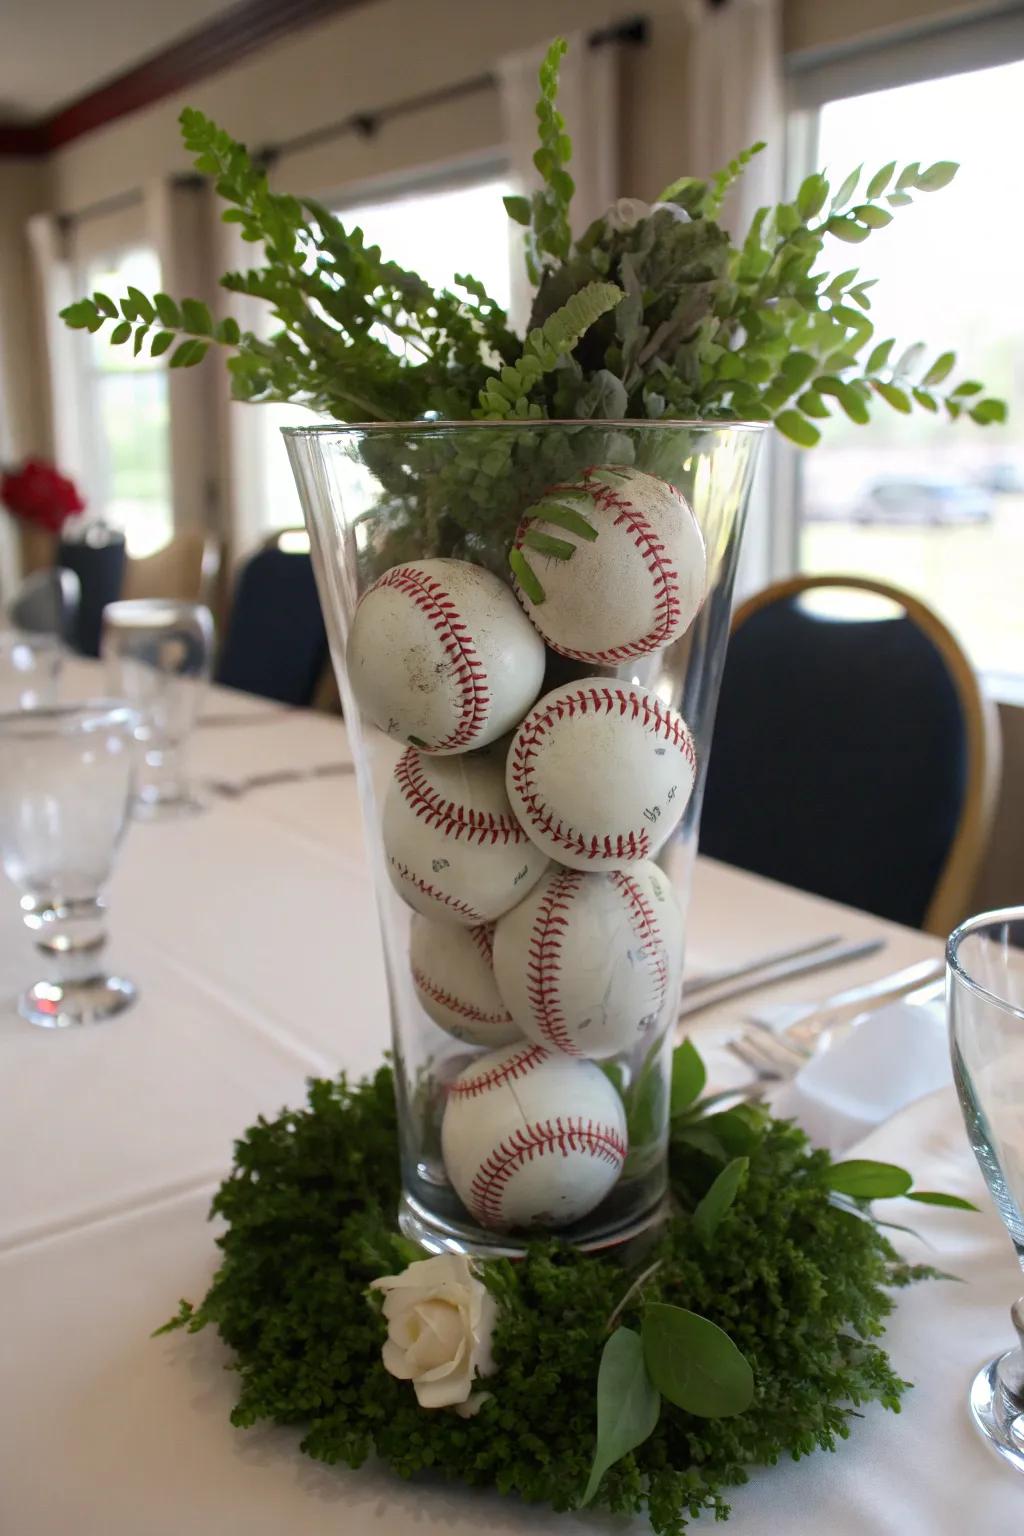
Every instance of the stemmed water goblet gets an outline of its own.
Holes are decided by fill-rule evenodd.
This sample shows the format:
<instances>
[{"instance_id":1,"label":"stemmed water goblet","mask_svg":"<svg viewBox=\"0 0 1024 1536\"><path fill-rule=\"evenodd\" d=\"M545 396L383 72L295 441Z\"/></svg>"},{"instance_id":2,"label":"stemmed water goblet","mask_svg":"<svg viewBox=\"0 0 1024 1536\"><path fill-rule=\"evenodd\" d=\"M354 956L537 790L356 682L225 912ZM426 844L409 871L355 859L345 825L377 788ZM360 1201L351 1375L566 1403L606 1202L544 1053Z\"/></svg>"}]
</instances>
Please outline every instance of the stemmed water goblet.
<instances>
[{"instance_id":1,"label":"stemmed water goblet","mask_svg":"<svg viewBox=\"0 0 1024 1536\"><path fill-rule=\"evenodd\" d=\"M1024 907L979 915L958 927L947 944L947 987L953 1072L970 1142L993 1200L1024 1269ZM971 1385L970 1406L976 1425L1002 1456L1024 1472L1024 1300L1021 1296L1010 1312L1020 1342L983 1366Z\"/></svg>"},{"instance_id":2,"label":"stemmed water goblet","mask_svg":"<svg viewBox=\"0 0 1024 1536\"><path fill-rule=\"evenodd\" d=\"M186 744L193 729L212 668L214 629L212 615L203 604L156 599L113 602L104 609L101 644L111 694L125 699L139 714L138 740L141 749L134 812L141 820L192 814L205 808L189 784L185 763Z\"/></svg>"},{"instance_id":3,"label":"stemmed water goblet","mask_svg":"<svg viewBox=\"0 0 1024 1536\"><path fill-rule=\"evenodd\" d=\"M120 1012L136 998L134 983L108 972L103 964L106 906L103 894L127 823L133 783L137 714L117 701L95 702L0 714L0 864L20 895L22 914L46 973L19 998L18 1010L29 1022L51 1028L90 1023Z\"/></svg>"}]
</instances>

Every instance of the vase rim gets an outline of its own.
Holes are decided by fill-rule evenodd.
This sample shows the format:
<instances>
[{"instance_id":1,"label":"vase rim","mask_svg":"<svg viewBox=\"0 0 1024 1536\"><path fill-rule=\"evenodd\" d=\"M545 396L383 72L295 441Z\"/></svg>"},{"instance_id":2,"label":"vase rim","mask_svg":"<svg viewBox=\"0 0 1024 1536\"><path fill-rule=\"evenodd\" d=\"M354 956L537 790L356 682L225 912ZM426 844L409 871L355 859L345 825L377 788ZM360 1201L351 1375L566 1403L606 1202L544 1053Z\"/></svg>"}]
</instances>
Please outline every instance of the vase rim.
<instances>
[{"instance_id":1,"label":"vase rim","mask_svg":"<svg viewBox=\"0 0 1024 1536\"><path fill-rule=\"evenodd\" d=\"M326 423L285 426L280 429L283 436L300 438L328 434L402 432L473 431L490 429L541 430L554 427L598 427L610 429L651 430L688 428L706 431L730 431L761 432L773 425L769 421L666 418L651 419L563 418L532 418L488 420L460 420L439 418L435 420L351 423Z\"/></svg>"}]
</instances>

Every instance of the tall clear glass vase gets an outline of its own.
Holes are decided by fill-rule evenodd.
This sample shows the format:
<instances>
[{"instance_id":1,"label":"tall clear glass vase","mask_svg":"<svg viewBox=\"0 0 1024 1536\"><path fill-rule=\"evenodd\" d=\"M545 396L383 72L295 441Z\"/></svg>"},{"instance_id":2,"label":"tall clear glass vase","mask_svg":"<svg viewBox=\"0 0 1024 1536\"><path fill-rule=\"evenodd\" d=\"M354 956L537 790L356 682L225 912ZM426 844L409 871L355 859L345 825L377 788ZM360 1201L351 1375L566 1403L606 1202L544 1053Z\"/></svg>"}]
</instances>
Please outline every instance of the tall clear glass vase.
<instances>
[{"instance_id":1,"label":"tall clear glass vase","mask_svg":"<svg viewBox=\"0 0 1024 1536\"><path fill-rule=\"evenodd\" d=\"M598 422L424 423L286 429L353 751L382 928L390 995L403 1181L400 1226L429 1250L516 1254L541 1230L590 1249L627 1241L657 1221L665 1205L670 1067L692 867L746 501L762 429L758 423Z\"/></svg>"}]
</instances>

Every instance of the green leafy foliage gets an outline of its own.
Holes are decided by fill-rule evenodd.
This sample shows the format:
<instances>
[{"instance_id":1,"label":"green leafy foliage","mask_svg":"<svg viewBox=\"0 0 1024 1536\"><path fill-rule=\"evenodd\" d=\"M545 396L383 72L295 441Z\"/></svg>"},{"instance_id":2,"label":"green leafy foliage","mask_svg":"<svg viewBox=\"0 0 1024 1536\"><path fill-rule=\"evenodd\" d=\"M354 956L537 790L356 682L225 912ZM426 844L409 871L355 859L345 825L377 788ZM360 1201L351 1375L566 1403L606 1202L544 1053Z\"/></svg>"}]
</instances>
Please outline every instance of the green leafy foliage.
<instances>
[{"instance_id":1,"label":"green leafy foliage","mask_svg":"<svg viewBox=\"0 0 1024 1536\"><path fill-rule=\"evenodd\" d=\"M227 350L234 395L249 402L297 400L339 421L401 421L432 414L451 419L771 419L791 442L812 448L833 408L862 425L881 405L906 415L916 408L985 426L1005 421L1005 406L970 379L947 387L956 357L943 351L929 365L919 344L890 364L894 341L874 342L868 280L854 266L830 276L825 257L835 243L859 246L903 208L947 185L957 171L953 162L887 164L865 179L860 166L834 190L828 177L816 172L804 180L793 201L759 209L742 244L734 246L716 221L728 190L763 146L754 144L707 181L684 176L665 189L657 206L612 210L572 242L570 144L557 103L559 68L566 44L556 39L541 65L536 165L542 184L533 194L505 199L510 218L525 227L527 272L537 289L525 345L511 333L505 314L470 275L437 293L417 275L390 262L320 204L271 191L265 169L222 129L193 108L180 114L183 142L227 206L223 215L263 255L263 266L223 276L225 289L265 301L280 328L269 339L241 330L231 317L215 319L203 302L129 290L119 303L103 293L74 302L61 313L69 326L94 332L109 324L111 343L169 355L172 367L194 367L211 347ZM526 590L540 586L521 551L514 564ZM487 470L493 490L501 471Z\"/></svg>"},{"instance_id":2,"label":"green leafy foliage","mask_svg":"<svg viewBox=\"0 0 1024 1536\"><path fill-rule=\"evenodd\" d=\"M647 1440L656 1427L661 1409L661 1396L648 1377L641 1335L625 1327L615 1330L608 1339L601 1356L597 1382L597 1438L593 1464L581 1503L585 1505L591 1501L609 1467Z\"/></svg>"},{"instance_id":3,"label":"green leafy foliage","mask_svg":"<svg viewBox=\"0 0 1024 1536\"><path fill-rule=\"evenodd\" d=\"M717 1177L694 1211L694 1227L705 1243L710 1243L737 1195L749 1165L749 1157L741 1156L731 1160Z\"/></svg>"},{"instance_id":4,"label":"green leafy foliage","mask_svg":"<svg viewBox=\"0 0 1024 1536\"><path fill-rule=\"evenodd\" d=\"M687 1037L673 1052L671 1078L670 1111L673 1118L694 1103L702 1092L706 1082L706 1069L699 1053Z\"/></svg>"},{"instance_id":5,"label":"green leafy foliage","mask_svg":"<svg viewBox=\"0 0 1024 1536\"><path fill-rule=\"evenodd\" d=\"M696 1417L718 1419L743 1413L754 1399L754 1379L750 1364L726 1332L704 1317L680 1306L657 1303L645 1308L642 1329L644 1358L651 1381L668 1401Z\"/></svg>"},{"instance_id":6,"label":"green leafy foliage","mask_svg":"<svg viewBox=\"0 0 1024 1536\"><path fill-rule=\"evenodd\" d=\"M858 1406L875 1399L895 1410L906 1387L876 1342L892 1304L890 1289L934 1272L904 1265L872 1220L855 1220L832 1202L827 1153L811 1150L800 1131L759 1111L735 1120L708 1100L702 1124L715 1126L714 1141L744 1136L750 1166L727 1214L728 1239L706 1246L694 1226L694 1212L722 1170L719 1156L684 1139L693 1104L673 1121L670 1164L674 1214L643 1261L642 1285L614 1258L587 1256L553 1243L536 1243L521 1263L489 1263L486 1278L500 1306L491 1397L473 1420L420 1409L410 1388L382 1368L383 1322L365 1298L368 1282L417 1256L393 1227L400 1186L392 1077L386 1068L361 1085L313 1081L307 1107L256 1123L236 1144L234 1169L214 1199L214 1212L223 1222L220 1268L200 1305L184 1303L169 1327L194 1331L212 1324L234 1353L238 1399L231 1418L240 1428L267 1421L294 1428L307 1455L359 1467L371 1454L404 1477L424 1471L568 1509L591 1491L594 1503L624 1515L646 1511L658 1536L677 1536L689 1519L727 1513L726 1489L744 1480L748 1467L839 1445ZM636 1335L656 1306L693 1312L727 1333L752 1370L755 1393L750 1410L728 1418L702 1419L666 1399L650 1435L608 1465L595 1489L587 1489L595 1453L595 1389L610 1316Z\"/></svg>"},{"instance_id":7,"label":"green leafy foliage","mask_svg":"<svg viewBox=\"0 0 1024 1536\"><path fill-rule=\"evenodd\" d=\"M904 1195L911 1189L913 1178L907 1171L895 1165L863 1159L855 1159L831 1165L828 1176L828 1187L837 1192L858 1199L886 1198Z\"/></svg>"}]
</instances>

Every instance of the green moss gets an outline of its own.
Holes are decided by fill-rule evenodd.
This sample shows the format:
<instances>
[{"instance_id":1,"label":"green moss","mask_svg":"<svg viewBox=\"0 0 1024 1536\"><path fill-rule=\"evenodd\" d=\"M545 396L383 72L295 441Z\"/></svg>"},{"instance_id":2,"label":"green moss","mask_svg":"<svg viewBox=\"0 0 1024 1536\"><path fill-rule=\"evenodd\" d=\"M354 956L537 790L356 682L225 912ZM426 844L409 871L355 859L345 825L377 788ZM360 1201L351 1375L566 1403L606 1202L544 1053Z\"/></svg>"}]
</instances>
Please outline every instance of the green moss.
<instances>
[{"instance_id":1,"label":"green moss","mask_svg":"<svg viewBox=\"0 0 1024 1536\"><path fill-rule=\"evenodd\" d=\"M387 1375L380 1361L385 1326L365 1295L369 1280L402 1267L418 1253L393 1227L400 1183L392 1076L384 1067L366 1083L312 1081L307 1108L257 1123L236 1145L234 1170L215 1197L212 1210L226 1221L220 1268L204 1301L195 1309L186 1301L169 1327L214 1327L236 1355L240 1391L231 1420L240 1427L266 1421L302 1427L301 1450L324 1461L358 1467L371 1453L404 1478L423 1471L570 1509L585 1486L594 1448L596 1375L608 1319L630 1284L631 1274L616 1259L587 1257L552 1242L536 1244L523 1262L490 1264L487 1280L501 1302L490 1399L474 1419L420 1409L410 1386ZM677 1129L670 1159L675 1212L642 1265L662 1262L624 1308L621 1321L637 1327L642 1303L659 1299L693 1309L723 1326L754 1365L757 1395L750 1411L729 1420L696 1419L666 1403L652 1438L606 1473L595 1502L622 1513L646 1511L658 1536L673 1536L702 1512L729 1513L722 1491L745 1480L747 1467L837 1447L857 1406L874 1399L897 1411L906 1387L876 1342L892 1305L889 1289L931 1272L904 1266L875 1225L831 1203L825 1181L830 1160L790 1124L764 1118L748 1141L749 1175L710 1244L695 1233L691 1212L722 1166L715 1154L693 1146L692 1126Z\"/></svg>"}]
</instances>

